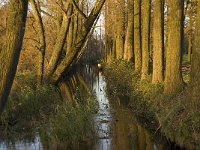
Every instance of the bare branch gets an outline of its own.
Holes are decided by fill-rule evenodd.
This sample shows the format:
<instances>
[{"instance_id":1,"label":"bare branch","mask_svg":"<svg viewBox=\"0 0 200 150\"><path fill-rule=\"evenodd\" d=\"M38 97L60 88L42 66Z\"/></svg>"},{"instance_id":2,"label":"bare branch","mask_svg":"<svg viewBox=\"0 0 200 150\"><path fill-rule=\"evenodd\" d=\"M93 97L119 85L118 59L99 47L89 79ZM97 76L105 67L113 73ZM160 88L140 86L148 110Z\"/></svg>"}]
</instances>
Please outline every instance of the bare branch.
<instances>
[{"instance_id":1,"label":"bare branch","mask_svg":"<svg viewBox=\"0 0 200 150\"><path fill-rule=\"evenodd\" d=\"M54 19L55 20L57 20L54 16L45 11L41 9L39 11L48 16Z\"/></svg>"},{"instance_id":2,"label":"bare branch","mask_svg":"<svg viewBox=\"0 0 200 150\"><path fill-rule=\"evenodd\" d=\"M79 7L75 1L73 0L71 0L71 1L75 8L81 15L84 19L87 19L87 17L84 13Z\"/></svg>"},{"instance_id":3,"label":"bare branch","mask_svg":"<svg viewBox=\"0 0 200 150\"><path fill-rule=\"evenodd\" d=\"M65 8L63 2L61 0L61 6L57 1L56 3L66 15L67 17L67 13L69 9L69 2L66 3L67 9Z\"/></svg>"},{"instance_id":4,"label":"bare branch","mask_svg":"<svg viewBox=\"0 0 200 150\"><path fill-rule=\"evenodd\" d=\"M37 40L37 39L25 37L24 39L27 40L31 40L39 44L41 43Z\"/></svg>"}]
</instances>

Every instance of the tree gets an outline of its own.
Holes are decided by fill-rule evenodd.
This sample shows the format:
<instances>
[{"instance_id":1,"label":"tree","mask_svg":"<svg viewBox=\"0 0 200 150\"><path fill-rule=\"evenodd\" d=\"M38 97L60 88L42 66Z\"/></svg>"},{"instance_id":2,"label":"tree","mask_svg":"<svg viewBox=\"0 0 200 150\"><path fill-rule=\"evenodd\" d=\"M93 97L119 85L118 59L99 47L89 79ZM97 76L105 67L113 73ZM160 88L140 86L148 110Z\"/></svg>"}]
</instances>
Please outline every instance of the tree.
<instances>
[{"instance_id":1,"label":"tree","mask_svg":"<svg viewBox=\"0 0 200 150\"><path fill-rule=\"evenodd\" d=\"M117 20L116 25L116 30L117 28L116 35L116 57L117 59L121 59L123 58L124 50L124 45L125 29L125 1L123 0L117 0L117 7L116 14L117 12L116 22Z\"/></svg>"},{"instance_id":2,"label":"tree","mask_svg":"<svg viewBox=\"0 0 200 150\"><path fill-rule=\"evenodd\" d=\"M164 4L164 1L162 0L155 0L153 4L154 4L154 8L153 25L153 68L152 83L155 84L163 82L163 49L164 45L163 36L164 36L162 31L163 31L164 26L163 25L164 18L162 16L163 12L164 13L162 9Z\"/></svg>"},{"instance_id":3,"label":"tree","mask_svg":"<svg viewBox=\"0 0 200 150\"><path fill-rule=\"evenodd\" d=\"M124 47L124 60L126 60L131 61L129 60L133 59L133 43L134 37L133 39L134 35L134 19L133 21L134 17L134 0L128 0L127 11L128 18L127 23L126 35Z\"/></svg>"},{"instance_id":4,"label":"tree","mask_svg":"<svg viewBox=\"0 0 200 150\"><path fill-rule=\"evenodd\" d=\"M1 63L0 76L0 115L6 103L9 95L14 78L16 71L17 66L19 59L20 54L25 30L25 26L28 6L28 1L26 0L11 0L9 4L9 16L7 21L6 36L6 42L5 46L0 52L0 65Z\"/></svg>"},{"instance_id":5,"label":"tree","mask_svg":"<svg viewBox=\"0 0 200 150\"><path fill-rule=\"evenodd\" d=\"M103 5L105 1L106 0L97 0L90 14L87 18L86 20L81 26L78 30L77 38L75 40L72 46L72 48L69 54L64 57L64 58L58 66L51 77L51 82L54 84L58 83L63 74L66 73L67 69L69 69L70 65L76 60L79 53L82 49L82 46L83 48L85 42L86 42L92 27L100 12Z\"/></svg>"},{"instance_id":6,"label":"tree","mask_svg":"<svg viewBox=\"0 0 200 150\"><path fill-rule=\"evenodd\" d=\"M66 13L63 13L63 17L61 26L59 32L57 36L56 42L53 49L53 53L52 54L49 62L47 67L45 71L46 77L45 75L46 80L50 80L48 79L51 78L52 75L54 71L55 71L61 56L62 52L69 29L71 20L72 10L72 6L69 2L65 4L65 5L67 9Z\"/></svg>"},{"instance_id":7,"label":"tree","mask_svg":"<svg viewBox=\"0 0 200 150\"><path fill-rule=\"evenodd\" d=\"M29 0L30 3L33 10L33 14L37 24L38 28L39 44L40 44L39 47L38 64L37 67L38 65L38 70L37 74L38 78L38 83L41 84L42 84L43 80L44 71L44 67L45 55L46 49L45 32L44 27L42 19L41 14L39 11L38 7L41 7L36 4L35 0Z\"/></svg>"},{"instance_id":8,"label":"tree","mask_svg":"<svg viewBox=\"0 0 200 150\"><path fill-rule=\"evenodd\" d=\"M135 67L135 71L136 73L140 73L142 64L142 60L141 45L141 0L135 0L134 5L134 51Z\"/></svg>"},{"instance_id":9,"label":"tree","mask_svg":"<svg viewBox=\"0 0 200 150\"><path fill-rule=\"evenodd\" d=\"M184 1L182 1L176 0L178 1L172 0L168 0L168 15L167 32L168 38L167 42L166 55L166 71L165 76L164 93L168 95L170 95L178 92L183 89L183 83L181 71L181 51L183 47L183 22L184 16L183 18Z\"/></svg>"},{"instance_id":10,"label":"tree","mask_svg":"<svg viewBox=\"0 0 200 150\"><path fill-rule=\"evenodd\" d=\"M142 63L141 78L142 80L146 79L148 74L149 74L149 59L150 43L150 26L151 10L151 0L145 0L144 2L143 0L142 9Z\"/></svg>"},{"instance_id":11,"label":"tree","mask_svg":"<svg viewBox=\"0 0 200 150\"><path fill-rule=\"evenodd\" d=\"M194 32L194 23L196 14L197 2L196 0L187 0L185 14L186 14L188 19L189 19L189 21L186 25L185 30L188 40L188 62L191 63L191 58L192 52Z\"/></svg>"},{"instance_id":12,"label":"tree","mask_svg":"<svg viewBox=\"0 0 200 150\"><path fill-rule=\"evenodd\" d=\"M116 53L115 55L115 45L116 47L115 43L116 37L115 38L116 32L116 18L117 16L115 10L116 12L117 3L112 3L114 2L110 0L106 0L105 7L105 39L104 37L105 43L106 59L107 62L111 62L115 57Z\"/></svg>"},{"instance_id":13,"label":"tree","mask_svg":"<svg viewBox=\"0 0 200 150\"><path fill-rule=\"evenodd\" d=\"M196 23L195 37L193 51L193 55L191 69L191 74L190 87L191 87L189 91L190 91L192 103L194 104L194 108L199 109L198 105L195 104L199 103L199 102L200 92L199 94L200 86L200 58L200 44L199 46L200 38L200 4L200 0L198 0L198 6L197 10L198 10L197 14Z\"/></svg>"}]
</instances>

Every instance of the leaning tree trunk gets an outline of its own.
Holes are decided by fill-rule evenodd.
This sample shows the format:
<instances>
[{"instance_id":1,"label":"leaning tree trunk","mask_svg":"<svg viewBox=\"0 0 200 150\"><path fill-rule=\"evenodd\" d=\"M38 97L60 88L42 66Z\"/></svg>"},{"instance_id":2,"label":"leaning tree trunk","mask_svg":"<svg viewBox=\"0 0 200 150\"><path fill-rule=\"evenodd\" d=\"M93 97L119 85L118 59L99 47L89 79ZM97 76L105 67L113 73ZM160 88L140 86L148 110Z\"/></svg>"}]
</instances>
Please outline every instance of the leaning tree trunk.
<instances>
[{"instance_id":1,"label":"leaning tree trunk","mask_svg":"<svg viewBox=\"0 0 200 150\"><path fill-rule=\"evenodd\" d=\"M67 44L66 48L67 46L66 53L70 51L72 46L74 37L73 38L74 34L74 19L72 18L69 28L68 35L67 34L66 46Z\"/></svg>"},{"instance_id":2,"label":"leaning tree trunk","mask_svg":"<svg viewBox=\"0 0 200 150\"><path fill-rule=\"evenodd\" d=\"M16 74L16 70L18 63L22 45L25 30L25 26L27 13L28 1L24 0L11 0L9 4L9 16L7 21L6 36L6 44L4 48L0 51L0 62L1 66L0 71L0 114L1 114L6 103L11 89L15 74Z\"/></svg>"},{"instance_id":3,"label":"leaning tree trunk","mask_svg":"<svg viewBox=\"0 0 200 150\"><path fill-rule=\"evenodd\" d=\"M142 64L142 60L141 45L141 0L135 0L134 5L134 51L135 67L135 73L140 73Z\"/></svg>"},{"instance_id":4,"label":"leaning tree trunk","mask_svg":"<svg viewBox=\"0 0 200 150\"><path fill-rule=\"evenodd\" d=\"M168 10L168 22L167 26L168 32L168 36L166 52L166 72L165 76L164 93L168 95L174 94L182 90L183 88L183 83L181 71L181 50L183 47L183 21L183 1L175 0L168 0L169 9Z\"/></svg>"},{"instance_id":5,"label":"leaning tree trunk","mask_svg":"<svg viewBox=\"0 0 200 150\"><path fill-rule=\"evenodd\" d=\"M65 56L65 57L62 61L58 66L53 74L51 78L51 82L54 84L58 83L60 79L65 72L70 66L74 60L76 60L79 53L84 45L85 41L87 41L87 37L90 32L93 25L100 12L103 5L105 1L106 0L97 0L93 8L93 9L85 22L82 26L83 27L79 28L78 34L76 39L72 47L70 54Z\"/></svg>"},{"instance_id":6,"label":"leaning tree trunk","mask_svg":"<svg viewBox=\"0 0 200 150\"><path fill-rule=\"evenodd\" d=\"M163 47L164 42L163 40L163 36L164 36L162 31L164 27L163 24L162 9L162 5L164 5L163 0L155 0L153 4L154 4L154 9L153 26L153 68L152 83L155 84L163 82Z\"/></svg>"},{"instance_id":7,"label":"leaning tree trunk","mask_svg":"<svg viewBox=\"0 0 200 150\"><path fill-rule=\"evenodd\" d=\"M141 80L143 80L147 79L147 77L149 73L149 59L150 43L150 26L151 10L151 0L145 0L144 2L143 0L142 11L142 65L141 76Z\"/></svg>"},{"instance_id":8,"label":"leaning tree trunk","mask_svg":"<svg viewBox=\"0 0 200 150\"><path fill-rule=\"evenodd\" d=\"M46 46L45 35L45 31L42 19L41 14L38 9L39 5L38 7L36 3L35 0L29 0L30 3L33 10L33 14L37 24L38 28L37 27L38 31L39 41L40 42L39 49L38 60L37 64L38 68L36 69L38 69L37 74L38 84L42 84L43 80L44 70L44 64L45 58Z\"/></svg>"},{"instance_id":9,"label":"leaning tree trunk","mask_svg":"<svg viewBox=\"0 0 200 150\"><path fill-rule=\"evenodd\" d=\"M53 49L53 52L47 67L45 70L45 77L48 81L49 79L55 70L58 64L63 48L66 40L67 34L69 30L71 20L72 10L72 4L68 4L68 10L67 15L65 14L63 14L63 19L62 24L60 28L59 32L57 36L56 42Z\"/></svg>"},{"instance_id":10,"label":"leaning tree trunk","mask_svg":"<svg viewBox=\"0 0 200 150\"><path fill-rule=\"evenodd\" d=\"M134 19L133 21L134 17L134 0L128 0L128 4L127 8L128 18L126 34L124 49L124 60L126 60L131 61L129 60L133 59L133 42L134 38L133 40L134 34Z\"/></svg>"}]
</instances>

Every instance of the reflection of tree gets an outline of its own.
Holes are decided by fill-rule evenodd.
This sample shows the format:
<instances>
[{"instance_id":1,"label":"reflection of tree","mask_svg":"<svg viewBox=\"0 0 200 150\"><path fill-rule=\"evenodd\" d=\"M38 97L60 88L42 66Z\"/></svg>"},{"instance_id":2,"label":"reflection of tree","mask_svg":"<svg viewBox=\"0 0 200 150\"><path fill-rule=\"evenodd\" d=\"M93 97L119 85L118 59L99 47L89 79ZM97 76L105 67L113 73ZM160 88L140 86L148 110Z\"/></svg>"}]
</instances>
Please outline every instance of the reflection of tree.
<instances>
[{"instance_id":1,"label":"reflection of tree","mask_svg":"<svg viewBox=\"0 0 200 150\"><path fill-rule=\"evenodd\" d=\"M146 149L149 150L154 150L154 147L152 138L150 134L147 130L145 130L146 142Z\"/></svg>"},{"instance_id":2,"label":"reflection of tree","mask_svg":"<svg viewBox=\"0 0 200 150\"><path fill-rule=\"evenodd\" d=\"M132 124L130 125L130 129L131 137L130 135L132 143L133 144L131 144L134 149L139 149L138 140L138 126L136 124Z\"/></svg>"},{"instance_id":3,"label":"reflection of tree","mask_svg":"<svg viewBox=\"0 0 200 150\"><path fill-rule=\"evenodd\" d=\"M72 93L70 89L70 88L67 83L63 82L61 82L59 87L60 89L60 91L62 98L64 101L67 100L71 102L73 101L73 98Z\"/></svg>"},{"instance_id":4,"label":"reflection of tree","mask_svg":"<svg viewBox=\"0 0 200 150\"><path fill-rule=\"evenodd\" d=\"M140 126L138 126L138 135L139 145L139 149L141 150L145 150L146 148L146 138L144 129Z\"/></svg>"},{"instance_id":5,"label":"reflection of tree","mask_svg":"<svg viewBox=\"0 0 200 150\"><path fill-rule=\"evenodd\" d=\"M76 93L77 95L77 89L78 91L79 96L84 97L88 95L91 91L92 90L91 81L92 83L95 78L93 78L97 76L96 75L92 70L89 74L86 73L88 72L84 70L86 70L85 67L84 68L79 70L79 69L74 71L70 74L69 74L67 78L63 80L64 81L60 83L59 86L61 94L61 95L64 101L65 100L74 101L75 95Z\"/></svg>"}]
</instances>

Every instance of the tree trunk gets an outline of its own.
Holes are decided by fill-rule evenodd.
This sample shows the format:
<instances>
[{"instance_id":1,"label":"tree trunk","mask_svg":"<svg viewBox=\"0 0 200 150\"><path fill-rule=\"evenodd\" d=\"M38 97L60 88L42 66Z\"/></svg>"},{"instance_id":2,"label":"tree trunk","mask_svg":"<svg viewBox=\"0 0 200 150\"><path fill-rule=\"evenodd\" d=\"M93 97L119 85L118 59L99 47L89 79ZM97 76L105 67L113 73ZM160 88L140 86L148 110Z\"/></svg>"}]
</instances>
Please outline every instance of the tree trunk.
<instances>
[{"instance_id":1,"label":"tree trunk","mask_svg":"<svg viewBox=\"0 0 200 150\"><path fill-rule=\"evenodd\" d=\"M141 76L141 80L145 80L147 77L149 73L149 59L150 43L150 26L151 10L151 0L145 0L144 2L143 0L142 15L142 67Z\"/></svg>"},{"instance_id":2,"label":"tree trunk","mask_svg":"<svg viewBox=\"0 0 200 150\"><path fill-rule=\"evenodd\" d=\"M200 5L198 5L197 12L196 24L195 33L195 37L193 51L191 71L190 90L191 97L190 100L191 100L194 107L193 106L193 110L195 107L194 113L195 112L196 112L195 110L199 110L199 105L196 104L199 104L200 96L200 77L199 79L200 75L200 44L199 46L200 38ZM200 0L198 0L198 4L200 4Z\"/></svg>"},{"instance_id":3,"label":"tree trunk","mask_svg":"<svg viewBox=\"0 0 200 150\"><path fill-rule=\"evenodd\" d=\"M59 81L59 80L65 72L69 67L71 64L77 57L79 53L79 52L87 39L88 34L89 34L92 27L95 21L98 16L105 1L106 0L97 0L89 16L85 22L82 26L83 27L79 29L77 37L72 47L72 50L69 55L66 55L65 57L60 64L59 64L51 78L51 82L54 84L58 83Z\"/></svg>"},{"instance_id":4,"label":"tree trunk","mask_svg":"<svg viewBox=\"0 0 200 150\"><path fill-rule=\"evenodd\" d=\"M162 31L164 27L163 24L162 11L163 0L155 0L154 3L154 9L153 26L153 68L152 83L155 84L163 82L163 48L164 41L163 40L163 36L164 36Z\"/></svg>"},{"instance_id":5,"label":"tree trunk","mask_svg":"<svg viewBox=\"0 0 200 150\"><path fill-rule=\"evenodd\" d=\"M0 114L1 114L6 103L11 89L15 74L16 74L16 70L18 63L22 45L25 30L25 26L27 13L28 1L24 0L11 0L9 4L9 16L7 21L6 36L6 44L4 48L0 51L0 65L1 63L0 76Z\"/></svg>"},{"instance_id":6,"label":"tree trunk","mask_svg":"<svg viewBox=\"0 0 200 150\"><path fill-rule=\"evenodd\" d=\"M135 67L135 73L140 73L142 64L142 60L141 47L141 0L135 0L134 5L134 51Z\"/></svg>"},{"instance_id":7,"label":"tree trunk","mask_svg":"<svg viewBox=\"0 0 200 150\"><path fill-rule=\"evenodd\" d=\"M111 8L110 5L111 7L111 3L110 1L106 1L105 6L105 55L106 53L105 58L106 62L109 62L111 58L112 54L112 45L113 41L112 43L114 36L113 37L114 33L113 28L115 26L114 21L115 23L115 18L114 20L115 16L113 14L114 10L113 9L114 5L113 4ZM113 19L110 19L111 18Z\"/></svg>"},{"instance_id":8,"label":"tree trunk","mask_svg":"<svg viewBox=\"0 0 200 150\"><path fill-rule=\"evenodd\" d=\"M74 39L73 35L74 37L74 19L72 18L69 28L69 31L67 37L67 42L66 40L67 46L66 53L70 51L73 44Z\"/></svg>"},{"instance_id":9,"label":"tree trunk","mask_svg":"<svg viewBox=\"0 0 200 150\"><path fill-rule=\"evenodd\" d=\"M192 49L192 36L193 32L192 34L193 26L193 18L192 20L193 14L191 9L190 16L189 26L190 30L189 38L188 49L188 62L191 63L191 59Z\"/></svg>"},{"instance_id":10,"label":"tree trunk","mask_svg":"<svg viewBox=\"0 0 200 150\"><path fill-rule=\"evenodd\" d=\"M44 77L48 80L51 76L55 70L58 64L58 62L60 58L63 48L63 46L64 46L67 34L68 33L71 20L71 17L70 17L72 13L72 6L70 3L68 7L71 7L68 10L67 15L65 14L63 14L63 19L61 27L57 37L55 46L54 46L52 55L49 62L46 70L45 71L46 77Z\"/></svg>"},{"instance_id":11,"label":"tree trunk","mask_svg":"<svg viewBox=\"0 0 200 150\"><path fill-rule=\"evenodd\" d=\"M134 17L134 0L128 0L127 10L128 16L127 28L126 33L125 43L124 52L124 60L128 60L129 61L133 59L133 42L134 38L133 40L134 34L134 19L133 21Z\"/></svg>"},{"instance_id":12,"label":"tree trunk","mask_svg":"<svg viewBox=\"0 0 200 150\"><path fill-rule=\"evenodd\" d=\"M166 71L165 78L164 93L168 95L171 95L181 91L183 88L183 83L181 71L181 50L183 47L183 5L183 1L168 0L169 9L168 10L168 25L167 23L168 29L168 36L166 54Z\"/></svg>"},{"instance_id":13,"label":"tree trunk","mask_svg":"<svg viewBox=\"0 0 200 150\"><path fill-rule=\"evenodd\" d=\"M192 35L189 35L188 44L188 63L191 63L191 59L192 49Z\"/></svg>"},{"instance_id":14,"label":"tree trunk","mask_svg":"<svg viewBox=\"0 0 200 150\"><path fill-rule=\"evenodd\" d=\"M121 59L123 58L124 46L125 26L125 1L123 0L117 0L117 11L116 9L117 16L116 29L117 27L116 36L116 57L117 59Z\"/></svg>"},{"instance_id":15,"label":"tree trunk","mask_svg":"<svg viewBox=\"0 0 200 150\"><path fill-rule=\"evenodd\" d=\"M39 40L40 44L39 49L38 62L38 66L37 64L38 68L37 77L39 85L40 83L41 85L43 81L44 69L44 63L45 59L46 45L45 36L45 32L42 19L40 12L38 11L38 7L39 7L41 6L37 6L36 2L34 1L36 0L29 0L30 3L33 10L33 14L37 24L38 28L37 27L38 31Z\"/></svg>"}]
</instances>

